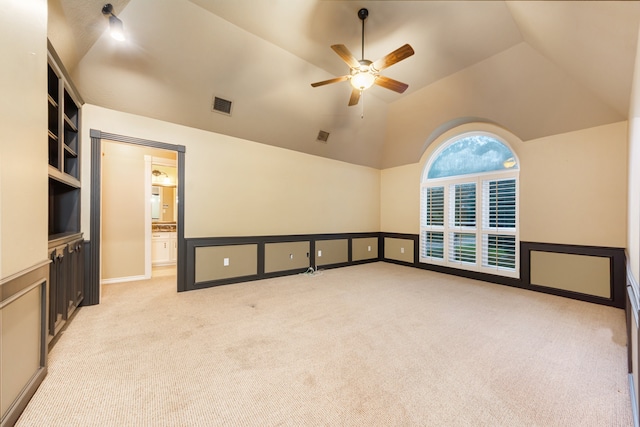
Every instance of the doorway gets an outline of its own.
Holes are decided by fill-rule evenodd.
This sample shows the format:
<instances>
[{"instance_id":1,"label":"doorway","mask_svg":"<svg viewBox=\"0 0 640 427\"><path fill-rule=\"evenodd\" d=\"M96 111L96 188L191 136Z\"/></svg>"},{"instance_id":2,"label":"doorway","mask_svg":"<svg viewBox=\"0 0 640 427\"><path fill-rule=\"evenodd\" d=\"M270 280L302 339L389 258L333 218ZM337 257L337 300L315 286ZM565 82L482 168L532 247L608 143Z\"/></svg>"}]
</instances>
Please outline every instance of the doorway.
<instances>
[{"instance_id":1,"label":"doorway","mask_svg":"<svg viewBox=\"0 0 640 427\"><path fill-rule=\"evenodd\" d=\"M112 141L121 143L172 151L177 154L177 192L178 196L176 206L176 265L177 275L176 279L178 292L186 290L186 245L184 234L185 187L184 183L185 169L185 147L181 145L170 144L103 132L99 130L90 129L91 145L90 212L90 238L88 254L88 267L85 279L85 305L99 304L101 287L101 236L102 194L102 159L103 141Z\"/></svg>"},{"instance_id":2,"label":"doorway","mask_svg":"<svg viewBox=\"0 0 640 427\"><path fill-rule=\"evenodd\" d=\"M174 157L160 157L149 155L144 155L145 165L145 178L151 178L150 185L145 182L146 200L145 206L150 212L145 213L145 230L151 233L146 236L146 251L145 270L150 273L148 278L176 274L177 248L176 232L177 226L177 203L179 195L177 191L177 175L176 152L170 151L164 151Z\"/></svg>"}]
</instances>

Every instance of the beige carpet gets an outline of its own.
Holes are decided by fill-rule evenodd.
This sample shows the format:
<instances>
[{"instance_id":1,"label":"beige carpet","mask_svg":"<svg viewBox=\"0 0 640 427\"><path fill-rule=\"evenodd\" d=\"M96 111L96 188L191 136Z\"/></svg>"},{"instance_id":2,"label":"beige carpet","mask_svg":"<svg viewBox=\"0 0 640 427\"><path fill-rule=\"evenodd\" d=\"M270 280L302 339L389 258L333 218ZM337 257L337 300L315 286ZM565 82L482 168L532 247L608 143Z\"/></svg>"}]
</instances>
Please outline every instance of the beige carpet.
<instances>
[{"instance_id":1,"label":"beige carpet","mask_svg":"<svg viewBox=\"0 0 640 427\"><path fill-rule=\"evenodd\" d=\"M632 420L628 390L624 314L622 310L384 263L377 263L324 271L315 277L302 275L224 286L179 294L175 292L175 277L160 276L150 281L105 285L102 305L82 308L49 356L49 374L19 420L18 426L476 426L632 426Z\"/></svg>"}]
</instances>

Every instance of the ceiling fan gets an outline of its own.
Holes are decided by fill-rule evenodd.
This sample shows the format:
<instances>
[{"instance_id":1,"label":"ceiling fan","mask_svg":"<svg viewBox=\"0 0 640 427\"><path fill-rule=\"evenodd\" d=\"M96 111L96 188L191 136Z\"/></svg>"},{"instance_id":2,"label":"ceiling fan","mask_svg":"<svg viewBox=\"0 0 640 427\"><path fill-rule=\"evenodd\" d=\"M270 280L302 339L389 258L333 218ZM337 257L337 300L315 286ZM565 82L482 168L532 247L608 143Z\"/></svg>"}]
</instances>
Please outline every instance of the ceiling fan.
<instances>
[{"instance_id":1,"label":"ceiling fan","mask_svg":"<svg viewBox=\"0 0 640 427\"><path fill-rule=\"evenodd\" d=\"M358 104L362 92L375 84L402 94L409 86L406 84L378 74L384 69L413 55L414 51L410 45L406 44L385 56L373 62L364 58L364 27L365 21L368 16L368 11L365 7L358 11L358 16L362 22L362 59L358 60L354 57L347 47L341 44L332 45L331 47L342 59L350 68L350 73L347 75L310 84L312 87L316 87L348 80L352 86L352 93L348 105L351 106Z\"/></svg>"}]
</instances>

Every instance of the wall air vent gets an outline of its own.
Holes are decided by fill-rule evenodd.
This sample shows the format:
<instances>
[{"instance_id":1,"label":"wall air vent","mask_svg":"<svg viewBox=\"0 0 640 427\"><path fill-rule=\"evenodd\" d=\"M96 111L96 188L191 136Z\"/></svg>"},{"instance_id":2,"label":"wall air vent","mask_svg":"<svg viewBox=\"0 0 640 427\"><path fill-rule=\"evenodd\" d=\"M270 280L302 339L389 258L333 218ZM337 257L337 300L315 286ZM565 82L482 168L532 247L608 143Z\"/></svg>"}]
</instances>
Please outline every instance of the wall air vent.
<instances>
[{"instance_id":1,"label":"wall air vent","mask_svg":"<svg viewBox=\"0 0 640 427\"><path fill-rule=\"evenodd\" d=\"M231 101L217 97L214 97L212 108L213 111L227 115L231 115L232 105L232 101Z\"/></svg>"},{"instance_id":2,"label":"wall air vent","mask_svg":"<svg viewBox=\"0 0 640 427\"><path fill-rule=\"evenodd\" d=\"M322 130L320 130L317 137L317 140L321 142L326 143L329 137L330 133Z\"/></svg>"}]
</instances>

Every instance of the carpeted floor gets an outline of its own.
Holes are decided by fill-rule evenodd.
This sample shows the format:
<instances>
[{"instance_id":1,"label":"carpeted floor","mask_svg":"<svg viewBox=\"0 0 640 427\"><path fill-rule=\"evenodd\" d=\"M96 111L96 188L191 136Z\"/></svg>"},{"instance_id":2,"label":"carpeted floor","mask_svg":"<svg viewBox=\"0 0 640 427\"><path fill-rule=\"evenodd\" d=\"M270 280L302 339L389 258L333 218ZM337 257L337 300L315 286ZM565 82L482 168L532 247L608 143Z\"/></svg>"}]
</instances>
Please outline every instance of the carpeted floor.
<instances>
[{"instance_id":1,"label":"carpeted floor","mask_svg":"<svg viewBox=\"0 0 640 427\"><path fill-rule=\"evenodd\" d=\"M224 286L177 294L174 277L160 275L149 281L105 285L102 304L82 308L49 356L49 373L17 424L22 426L452 426L632 426L627 376L625 320L622 310L385 263L376 263L324 271L315 276L300 275Z\"/></svg>"}]
</instances>

